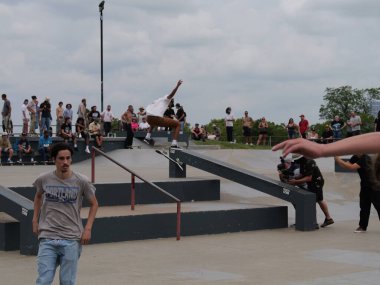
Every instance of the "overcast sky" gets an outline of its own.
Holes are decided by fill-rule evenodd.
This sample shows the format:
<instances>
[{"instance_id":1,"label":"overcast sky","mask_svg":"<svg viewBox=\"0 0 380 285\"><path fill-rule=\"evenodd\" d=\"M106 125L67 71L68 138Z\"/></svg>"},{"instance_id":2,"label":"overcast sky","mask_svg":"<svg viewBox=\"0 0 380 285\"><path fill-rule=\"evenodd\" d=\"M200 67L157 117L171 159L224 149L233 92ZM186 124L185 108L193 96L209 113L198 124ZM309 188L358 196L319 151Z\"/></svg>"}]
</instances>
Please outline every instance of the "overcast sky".
<instances>
[{"instance_id":1,"label":"overcast sky","mask_svg":"<svg viewBox=\"0 0 380 285\"><path fill-rule=\"evenodd\" d=\"M350 85L355 88L379 87L380 0L166 0L106 0L104 14L104 105L111 104L115 114L119 117L129 104L134 105L136 110L171 91L178 79L184 81L175 99L184 106L190 123L207 123L213 118L224 118L226 106L231 106L235 117L241 117L246 109L254 119L264 116L270 121L281 123L293 117L298 121L302 112L311 123L319 121L319 107L323 102L324 88ZM12 116L14 121L21 122L21 103L35 93L40 99L50 97L55 108L59 100L72 104L75 111L82 98L87 98L89 106L97 105L100 110L100 26L98 6L100 1L90 0L63 0L59 1L39 0L0 0L0 51L2 58L0 66L0 92L8 95L14 110Z\"/></svg>"}]
</instances>

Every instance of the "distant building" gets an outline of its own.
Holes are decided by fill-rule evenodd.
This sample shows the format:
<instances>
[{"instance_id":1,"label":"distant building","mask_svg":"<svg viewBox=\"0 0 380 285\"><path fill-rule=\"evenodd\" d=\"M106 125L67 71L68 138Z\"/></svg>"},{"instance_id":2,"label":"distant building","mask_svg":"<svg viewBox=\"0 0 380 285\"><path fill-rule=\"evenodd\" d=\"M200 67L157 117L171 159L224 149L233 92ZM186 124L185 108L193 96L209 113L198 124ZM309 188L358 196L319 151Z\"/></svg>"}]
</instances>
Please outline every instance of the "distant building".
<instances>
[{"instance_id":1,"label":"distant building","mask_svg":"<svg viewBox=\"0 0 380 285\"><path fill-rule=\"evenodd\" d=\"M377 115L380 110L380 100L372 100L371 105L371 115L375 117L377 117Z\"/></svg>"}]
</instances>

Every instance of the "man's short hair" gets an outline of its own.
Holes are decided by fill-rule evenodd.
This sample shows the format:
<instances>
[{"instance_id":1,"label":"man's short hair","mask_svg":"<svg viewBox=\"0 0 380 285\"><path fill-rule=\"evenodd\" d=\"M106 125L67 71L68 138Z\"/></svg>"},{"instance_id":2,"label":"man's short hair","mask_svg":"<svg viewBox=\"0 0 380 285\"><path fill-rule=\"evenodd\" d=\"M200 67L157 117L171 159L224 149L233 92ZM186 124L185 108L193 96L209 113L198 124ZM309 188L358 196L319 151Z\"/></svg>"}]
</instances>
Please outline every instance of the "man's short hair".
<instances>
[{"instance_id":1,"label":"man's short hair","mask_svg":"<svg viewBox=\"0 0 380 285\"><path fill-rule=\"evenodd\" d=\"M2 98L6 98L8 96L6 94L2 94Z\"/></svg>"},{"instance_id":2,"label":"man's short hair","mask_svg":"<svg viewBox=\"0 0 380 285\"><path fill-rule=\"evenodd\" d=\"M65 150L69 150L72 156L74 152L73 148L67 143L63 142L59 142L54 144L53 145L51 149L51 157L55 159L58 154L59 151Z\"/></svg>"},{"instance_id":3,"label":"man's short hair","mask_svg":"<svg viewBox=\"0 0 380 285\"><path fill-rule=\"evenodd\" d=\"M30 97L32 98L32 100L36 99L38 98L34 95Z\"/></svg>"}]
</instances>

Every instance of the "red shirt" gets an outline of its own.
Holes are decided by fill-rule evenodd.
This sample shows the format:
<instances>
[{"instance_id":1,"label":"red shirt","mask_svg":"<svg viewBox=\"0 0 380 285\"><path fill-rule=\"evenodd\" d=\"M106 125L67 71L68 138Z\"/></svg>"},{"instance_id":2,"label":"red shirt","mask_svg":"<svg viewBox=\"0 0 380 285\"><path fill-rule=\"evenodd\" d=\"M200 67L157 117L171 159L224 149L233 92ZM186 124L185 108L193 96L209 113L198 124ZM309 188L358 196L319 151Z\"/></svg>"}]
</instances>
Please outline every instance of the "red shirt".
<instances>
[{"instance_id":1,"label":"red shirt","mask_svg":"<svg viewBox=\"0 0 380 285\"><path fill-rule=\"evenodd\" d=\"M302 119L299 123L300 133L302 134L306 132L308 128L309 124L307 120L305 118L303 121Z\"/></svg>"}]
</instances>

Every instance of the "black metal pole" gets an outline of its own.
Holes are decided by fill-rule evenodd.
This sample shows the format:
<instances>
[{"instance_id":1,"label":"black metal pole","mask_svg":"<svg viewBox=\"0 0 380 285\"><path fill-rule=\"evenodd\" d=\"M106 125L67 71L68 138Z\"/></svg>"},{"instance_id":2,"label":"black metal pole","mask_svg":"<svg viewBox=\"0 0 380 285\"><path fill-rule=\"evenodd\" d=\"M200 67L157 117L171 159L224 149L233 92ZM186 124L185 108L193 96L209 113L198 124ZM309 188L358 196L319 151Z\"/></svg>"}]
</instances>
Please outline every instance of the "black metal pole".
<instances>
[{"instance_id":1,"label":"black metal pole","mask_svg":"<svg viewBox=\"0 0 380 285\"><path fill-rule=\"evenodd\" d=\"M103 112L103 14L102 12L104 8L104 1L103 1L99 4L100 18L100 39L101 57L101 112Z\"/></svg>"}]
</instances>

